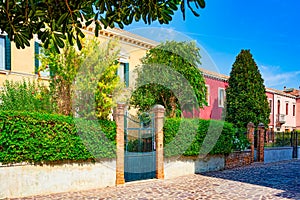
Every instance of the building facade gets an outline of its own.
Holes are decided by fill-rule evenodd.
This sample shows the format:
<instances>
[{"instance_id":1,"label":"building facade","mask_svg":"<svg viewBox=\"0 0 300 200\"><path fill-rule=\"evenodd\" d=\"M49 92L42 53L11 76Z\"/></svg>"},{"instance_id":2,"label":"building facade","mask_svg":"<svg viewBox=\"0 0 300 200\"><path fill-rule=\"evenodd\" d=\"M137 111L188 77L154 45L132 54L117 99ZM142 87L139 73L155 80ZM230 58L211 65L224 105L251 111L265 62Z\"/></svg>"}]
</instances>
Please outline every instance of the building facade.
<instances>
[{"instance_id":1,"label":"building facade","mask_svg":"<svg viewBox=\"0 0 300 200\"><path fill-rule=\"evenodd\" d=\"M46 83L48 82L50 73L49 71L43 71L38 73L40 62L37 58L41 48L40 41L36 38L30 41L30 47L26 47L25 49L17 49L14 43L10 41L6 35L2 34L0 37L0 88L6 80L22 81L24 79L42 81ZM134 71L134 68L140 64L140 59L145 56L148 49L155 47L158 43L134 34L118 29L108 29L99 31L99 40L104 43L111 39L116 39L119 43L120 51L118 60L120 64L118 71L118 74L123 82L124 81L127 87L132 86L134 82L133 75L134 74L128 75ZM92 26L87 29L83 29L83 31L87 37L94 35L94 30Z\"/></svg>"},{"instance_id":2,"label":"building facade","mask_svg":"<svg viewBox=\"0 0 300 200\"><path fill-rule=\"evenodd\" d=\"M291 131L296 129L300 129L300 90L284 88L282 91L270 88L266 88L266 93L268 100L271 112L270 113L270 121L268 125L268 129L280 132L285 131ZM207 119L214 119L221 120L225 114L224 105L225 100L226 96L225 92L228 85L228 81L229 77L224 75L202 69L199 69L202 71L207 87L208 94L207 99L208 105L200 110L200 118Z\"/></svg>"},{"instance_id":3,"label":"building facade","mask_svg":"<svg viewBox=\"0 0 300 200\"><path fill-rule=\"evenodd\" d=\"M36 39L30 40L30 47L23 49L17 49L14 43L9 41L6 35L0 35L0 88L6 80L20 81L24 79L34 80L48 82L50 73L49 71L45 71L37 73L40 63L37 57L41 47L40 42ZM159 44L153 41L120 29L109 29L100 30L98 39L103 43L111 39L116 39L119 41L120 51L118 60L120 65L117 73L124 82L127 87L134 87L135 76L134 69L139 66L141 58L145 56L148 50ZM276 90L271 88L266 88L266 93L271 111L270 118L269 129L276 131L288 131L296 129L300 129L300 91L295 89ZM226 88L228 87L228 76L200 68L204 76L207 89L207 105L199 110L194 110L192 114L184 114L185 117L198 117L204 119L209 119L222 120L225 115ZM95 35L93 25L83 29L87 37Z\"/></svg>"}]
</instances>

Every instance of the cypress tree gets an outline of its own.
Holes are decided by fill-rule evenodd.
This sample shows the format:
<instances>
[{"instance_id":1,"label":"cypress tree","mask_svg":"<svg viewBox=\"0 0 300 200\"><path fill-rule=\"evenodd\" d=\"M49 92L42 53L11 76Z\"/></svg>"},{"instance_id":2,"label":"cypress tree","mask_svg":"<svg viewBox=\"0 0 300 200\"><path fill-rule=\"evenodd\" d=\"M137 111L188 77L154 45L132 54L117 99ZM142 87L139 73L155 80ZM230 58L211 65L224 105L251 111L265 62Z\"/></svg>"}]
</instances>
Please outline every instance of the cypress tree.
<instances>
[{"instance_id":1,"label":"cypress tree","mask_svg":"<svg viewBox=\"0 0 300 200\"><path fill-rule=\"evenodd\" d=\"M263 79L257 66L249 50L241 50L234 63L231 71L229 81L229 85L226 91L227 110L226 117L226 121L230 122L236 125L237 128L245 128L250 121L257 125L262 122L266 127L269 123L269 119L270 109L268 103Z\"/></svg>"}]
</instances>

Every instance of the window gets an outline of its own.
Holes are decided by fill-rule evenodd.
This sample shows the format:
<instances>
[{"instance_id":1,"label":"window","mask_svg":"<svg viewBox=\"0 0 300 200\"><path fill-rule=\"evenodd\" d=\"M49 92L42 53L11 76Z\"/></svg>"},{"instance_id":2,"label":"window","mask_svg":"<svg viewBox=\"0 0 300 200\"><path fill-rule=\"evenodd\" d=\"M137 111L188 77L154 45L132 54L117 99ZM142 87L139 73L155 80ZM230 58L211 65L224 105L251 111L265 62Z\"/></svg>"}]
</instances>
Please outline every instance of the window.
<instances>
[{"instance_id":1,"label":"window","mask_svg":"<svg viewBox=\"0 0 300 200\"><path fill-rule=\"evenodd\" d=\"M205 85L206 87L206 91L207 89L206 94L206 98L207 106L211 105L210 104L210 89L209 85Z\"/></svg>"},{"instance_id":2,"label":"window","mask_svg":"<svg viewBox=\"0 0 300 200\"><path fill-rule=\"evenodd\" d=\"M225 99L225 89L223 88L219 88L218 91L218 106L220 107L224 107Z\"/></svg>"},{"instance_id":3,"label":"window","mask_svg":"<svg viewBox=\"0 0 300 200\"><path fill-rule=\"evenodd\" d=\"M0 36L0 70L11 70L11 46L10 41L7 36L1 35Z\"/></svg>"},{"instance_id":4,"label":"window","mask_svg":"<svg viewBox=\"0 0 300 200\"><path fill-rule=\"evenodd\" d=\"M288 107L288 102L286 102L286 115L288 115L288 109L289 105Z\"/></svg>"},{"instance_id":5,"label":"window","mask_svg":"<svg viewBox=\"0 0 300 200\"><path fill-rule=\"evenodd\" d=\"M0 70L4 70L5 68L5 37L0 36Z\"/></svg>"},{"instance_id":6,"label":"window","mask_svg":"<svg viewBox=\"0 0 300 200\"><path fill-rule=\"evenodd\" d=\"M269 103L270 113L272 113L272 99L269 99Z\"/></svg>"},{"instance_id":7,"label":"window","mask_svg":"<svg viewBox=\"0 0 300 200\"><path fill-rule=\"evenodd\" d=\"M38 59L38 55L42 53L41 50L42 50L42 46L37 42L35 42L35 70L37 74L39 70L39 68L42 64L40 60ZM47 69L46 69L42 71L39 72L39 75L43 77L48 77L50 76L50 72L49 68Z\"/></svg>"},{"instance_id":8,"label":"window","mask_svg":"<svg viewBox=\"0 0 300 200\"><path fill-rule=\"evenodd\" d=\"M278 100L277 105L277 113L279 116L280 112L280 100Z\"/></svg>"},{"instance_id":9,"label":"window","mask_svg":"<svg viewBox=\"0 0 300 200\"><path fill-rule=\"evenodd\" d=\"M295 116L296 112L296 105L293 105L293 116Z\"/></svg>"},{"instance_id":10,"label":"window","mask_svg":"<svg viewBox=\"0 0 300 200\"><path fill-rule=\"evenodd\" d=\"M120 65L118 69L117 74L120 78L120 81L125 82L126 87L129 87L129 63L120 63Z\"/></svg>"}]
</instances>

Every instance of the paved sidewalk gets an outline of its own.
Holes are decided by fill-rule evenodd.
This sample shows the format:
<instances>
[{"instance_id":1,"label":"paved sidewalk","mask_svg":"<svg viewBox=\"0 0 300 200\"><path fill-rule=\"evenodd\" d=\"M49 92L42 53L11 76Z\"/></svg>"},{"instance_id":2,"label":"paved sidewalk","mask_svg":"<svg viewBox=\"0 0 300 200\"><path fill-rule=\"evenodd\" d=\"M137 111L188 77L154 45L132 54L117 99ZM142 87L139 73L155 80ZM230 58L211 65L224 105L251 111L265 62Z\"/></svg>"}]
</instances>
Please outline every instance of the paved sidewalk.
<instances>
[{"instance_id":1,"label":"paved sidewalk","mask_svg":"<svg viewBox=\"0 0 300 200\"><path fill-rule=\"evenodd\" d=\"M141 182L128 183L123 186L105 188L86 191L67 193L54 194L43 196L28 197L23 199L96 199L165 199L234 199L238 200L245 199L300 199L300 160L293 160L284 162L265 164L255 164L245 167L236 169L205 173L200 175L189 175L167 180L153 180Z\"/></svg>"}]
</instances>

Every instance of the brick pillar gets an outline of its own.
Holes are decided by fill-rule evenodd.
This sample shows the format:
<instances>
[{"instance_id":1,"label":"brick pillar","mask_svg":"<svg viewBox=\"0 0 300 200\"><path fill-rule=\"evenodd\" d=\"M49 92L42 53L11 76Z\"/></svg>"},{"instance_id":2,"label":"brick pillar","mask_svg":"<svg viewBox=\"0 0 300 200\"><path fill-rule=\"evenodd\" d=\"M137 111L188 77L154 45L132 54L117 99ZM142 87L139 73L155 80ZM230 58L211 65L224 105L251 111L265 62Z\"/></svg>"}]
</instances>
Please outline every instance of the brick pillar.
<instances>
[{"instance_id":1,"label":"brick pillar","mask_svg":"<svg viewBox=\"0 0 300 200\"><path fill-rule=\"evenodd\" d=\"M265 141L268 145L269 141L269 132L270 130L269 129L265 131L266 133L265 132L266 136L265 138L267 139Z\"/></svg>"},{"instance_id":2,"label":"brick pillar","mask_svg":"<svg viewBox=\"0 0 300 200\"><path fill-rule=\"evenodd\" d=\"M257 152L257 158L258 162L264 162L264 133L265 131L263 122L262 124L261 122L258 126L258 137Z\"/></svg>"},{"instance_id":3,"label":"brick pillar","mask_svg":"<svg viewBox=\"0 0 300 200\"><path fill-rule=\"evenodd\" d=\"M155 127L156 145L156 178L159 179L164 179L164 164L163 145L163 128L164 118L165 108L161 105L156 105L153 107L153 111L155 115Z\"/></svg>"},{"instance_id":4,"label":"brick pillar","mask_svg":"<svg viewBox=\"0 0 300 200\"><path fill-rule=\"evenodd\" d=\"M117 156L116 163L116 185L124 184L125 183L124 174L124 116L125 112L126 104L122 103L118 103L117 105L116 112L114 115L117 127L116 134L116 139L117 147L116 152Z\"/></svg>"},{"instance_id":5,"label":"brick pillar","mask_svg":"<svg viewBox=\"0 0 300 200\"><path fill-rule=\"evenodd\" d=\"M251 163L254 162L254 124L251 122L250 121L247 125L247 137L250 143L251 155L251 161L250 161Z\"/></svg>"}]
</instances>

